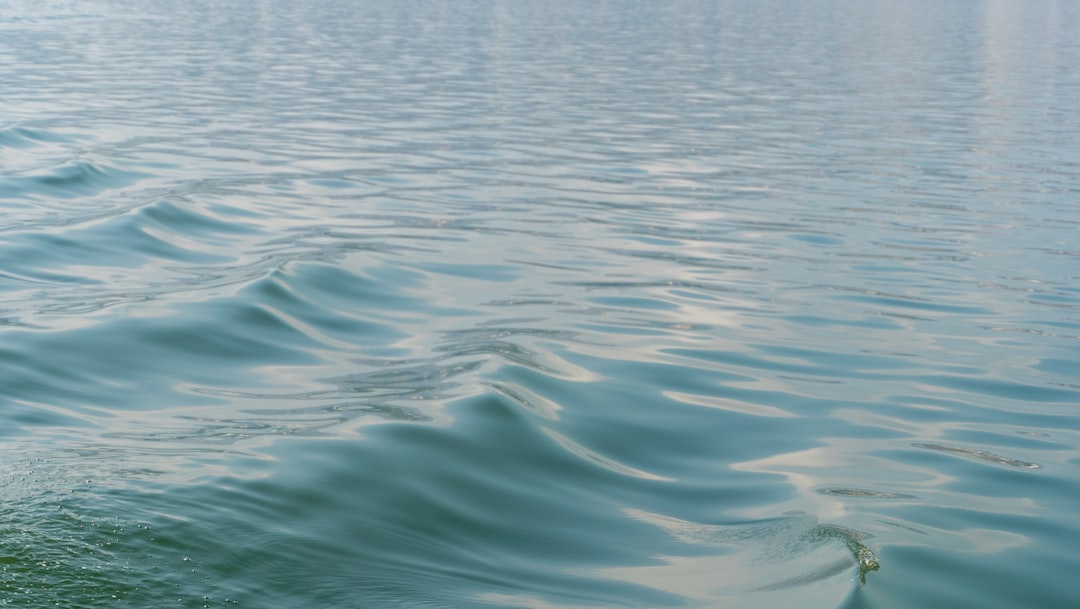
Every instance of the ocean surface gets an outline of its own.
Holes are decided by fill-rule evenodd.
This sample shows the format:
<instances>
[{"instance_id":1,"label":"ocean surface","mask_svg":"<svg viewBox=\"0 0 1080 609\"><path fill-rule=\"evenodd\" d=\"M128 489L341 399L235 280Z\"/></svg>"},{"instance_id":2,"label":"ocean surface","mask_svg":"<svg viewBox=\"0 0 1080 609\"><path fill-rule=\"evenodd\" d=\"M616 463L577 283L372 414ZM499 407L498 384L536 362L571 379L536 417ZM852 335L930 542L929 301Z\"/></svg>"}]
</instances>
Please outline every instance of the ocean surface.
<instances>
[{"instance_id":1,"label":"ocean surface","mask_svg":"<svg viewBox=\"0 0 1080 609\"><path fill-rule=\"evenodd\" d=\"M1080 607L1080 2L1064 1L723 0L706 2L0 0L0 607L444 608L640 608L1061 609Z\"/></svg>"}]
</instances>

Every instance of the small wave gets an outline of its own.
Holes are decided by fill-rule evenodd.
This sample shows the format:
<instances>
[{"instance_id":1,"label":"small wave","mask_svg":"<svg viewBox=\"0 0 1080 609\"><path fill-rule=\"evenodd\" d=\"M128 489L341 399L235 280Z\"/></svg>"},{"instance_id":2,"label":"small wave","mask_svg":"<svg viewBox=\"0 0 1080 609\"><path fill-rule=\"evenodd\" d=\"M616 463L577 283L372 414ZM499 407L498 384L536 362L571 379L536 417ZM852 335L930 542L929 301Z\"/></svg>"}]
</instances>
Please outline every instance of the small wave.
<instances>
[{"instance_id":1,"label":"small wave","mask_svg":"<svg viewBox=\"0 0 1080 609\"><path fill-rule=\"evenodd\" d=\"M30 173L29 175L11 175L0 177L0 198L28 199L48 204L55 199L67 199L80 198L99 194L105 191L119 189L135 183L146 174L132 170L122 169L107 163L82 159L51 167L43 172Z\"/></svg>"},{"instance_id":2,"label":"small wave","mask_svg":"<svg viewBox=\"0 0 1080 609\"><path fill-rule=\"evenodd\" d=\"M594 372L573 363L548 350L526 346L523 339L556 339L565 344L576 342L577 332L547 330L534 328L483 327L444 333L444 340L433 349L444 358L492 356L503 363L517 365L563 380L578 382L597 380L600 376Z\"/></svg>"},{"instance_id":3,"label":"small wave","mask_svg":"<svg viewBox=\"0 0 1080 609\"><path fill-rule=\"evenodd\" d=\"M563 408L556 402L551 400L520 384L505 382L492 381L485 383L490 387L520 406L526 411L548 420L557 420L559 411Z\"/></svg>"},{"instance_id":4,"label":"small wave","mask_svg":"<svg viewBox=\"0 0 1080 609\"><path fill-rule=\"evenodd\" d=\"M64 143L71 142L73 139L51 131L27 127L12 126L0 128L0 148L10 148L27 149L45 144Z\"/></svg>"},{"instance_id":5,"label":"small wave","mask_svg":"<svg viewBox=\"0 0 1080 609\"><path fill-rule=\"evenodd\" d=\"M562 448L568 452L608 470L622 475L654 481L671 482L671 479L638 469L616 461L584 446L557 432L547 427L541 427L542 431Z\"/></svg>"},{"instance_id":6,"label":"small wave","mask_svg":"<svg viewBox=\"0 0 1080 609\"><path fill-rule=\"evenodd\" d=\"M873 499L907 499L914 498L914 496L907 494L856 488L834 487L819 489L818 492L825 495L845 497Z\"/></svg>"},{"instance_id":7,"label":"small wave","mask_svg":"<svg viewBox=\"0 0 1080 609\"><path fill-rule=\"evenodd\" d=\"M879 570L880 565L874 552L862 542L869 536L864 533L836 525L819 523L809 514L791 514L773 519L712 525L690 522L667 516L635 510L626 510L630 516L658 527L681 541L713 550L698 558L667 557L661 566L610 570L618 578L634 577L636 581L649 583L663 589L671 585L666 579L685 578L687 573L700 574L704 583L696 596L709 601L711 605L731 607L792 606L834 606L850 594L856 582L864 583L867 572Z\"/></svg>"}]
</instances>

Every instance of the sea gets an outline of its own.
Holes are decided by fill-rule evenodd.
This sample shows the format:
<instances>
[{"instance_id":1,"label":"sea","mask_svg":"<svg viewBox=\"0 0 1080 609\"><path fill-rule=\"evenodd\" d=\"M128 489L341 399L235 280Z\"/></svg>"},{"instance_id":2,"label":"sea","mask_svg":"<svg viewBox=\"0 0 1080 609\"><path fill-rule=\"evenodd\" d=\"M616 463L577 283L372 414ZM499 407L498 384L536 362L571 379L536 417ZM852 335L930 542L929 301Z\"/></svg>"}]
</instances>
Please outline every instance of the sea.
<instances>
[{"instance_id":1,"label":"sea","mask_svg":"<svg viewBox=\"0 0 1080 609\"><path fill-rule=\"evenodd\" d=\"M1075 609L1080 602L1080 2L1069 0L182 0L0 0L0 606L92 608L381 609L817 609Z\"/></svg>"}]
</instances>

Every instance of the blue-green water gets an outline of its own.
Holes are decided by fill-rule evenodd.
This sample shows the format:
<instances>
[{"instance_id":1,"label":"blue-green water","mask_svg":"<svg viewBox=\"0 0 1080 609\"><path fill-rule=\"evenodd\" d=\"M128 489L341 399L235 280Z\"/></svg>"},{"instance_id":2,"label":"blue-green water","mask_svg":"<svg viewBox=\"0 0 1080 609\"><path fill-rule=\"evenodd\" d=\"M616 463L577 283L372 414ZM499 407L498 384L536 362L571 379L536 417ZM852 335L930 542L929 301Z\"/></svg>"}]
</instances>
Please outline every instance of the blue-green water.
<instances>
[{"instance_id":1,"label":"blue-green water","mask_svg":"<svg viewBox=\"0 0 1080 609\"><path fill-rule=\"evenodd\" d=\"M0 607L476 608L690 607L1067 608L1080 605L1080 3L1061 1L379 2L1 0L0 14Z\"/></svg>"}]
</instances>

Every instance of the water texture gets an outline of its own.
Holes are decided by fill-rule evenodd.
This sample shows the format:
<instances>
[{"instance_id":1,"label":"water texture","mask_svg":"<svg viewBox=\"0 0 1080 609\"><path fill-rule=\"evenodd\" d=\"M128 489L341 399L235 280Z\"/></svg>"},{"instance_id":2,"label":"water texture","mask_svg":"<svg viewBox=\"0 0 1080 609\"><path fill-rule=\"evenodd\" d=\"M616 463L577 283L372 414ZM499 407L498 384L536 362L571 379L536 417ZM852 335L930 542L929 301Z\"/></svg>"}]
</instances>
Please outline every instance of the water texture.
<instances>
[{"instance_id":1,"label":"water texture","mask_svg":"<svg viewBox=\"0 0 1080 609\"><path fill-rule=\"evenodd\" d=\"M1075 607L1080 600L1080 373L1080 4L1065 1L465 2L0 1L0 606L329 608L846 607L853 609Z\"/></svg>"}]
</instances>

